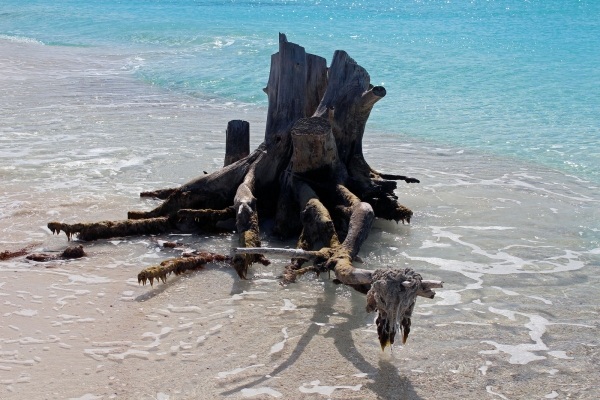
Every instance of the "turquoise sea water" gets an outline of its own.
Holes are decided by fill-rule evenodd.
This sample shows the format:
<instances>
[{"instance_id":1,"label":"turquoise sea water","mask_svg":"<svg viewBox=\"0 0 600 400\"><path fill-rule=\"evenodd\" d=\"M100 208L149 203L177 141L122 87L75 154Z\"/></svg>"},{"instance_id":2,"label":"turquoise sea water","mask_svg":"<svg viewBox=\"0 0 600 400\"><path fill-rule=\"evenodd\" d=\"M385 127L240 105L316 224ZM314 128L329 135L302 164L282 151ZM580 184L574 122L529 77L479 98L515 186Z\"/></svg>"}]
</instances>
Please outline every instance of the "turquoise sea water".
<instances>
[{"instance_id":1,"label":"turquoise sea water","mask_svg":"<svg viewBox=\"0 0 600 400\"><path fill-rule=\"evenodd\" d=\"M26 1L2 0L0 7L0 38L16 41L37 41L50 46L87 46L109 54L128 55L123 66L141 80L173 91L200 97L248 103L266 106L266 97L262 91L268 77L270 54L277 50L277 32L285 32L289 39L330 60L334 50L345 49L371 73L373 83L384 85L388 91L388 97L378 104L370 120L372 129L530 161L598 182L600 175L600 2L568 0L538 1L509 0L503 1L304 1L176 1Z\"/></svg>"}]
</instances>

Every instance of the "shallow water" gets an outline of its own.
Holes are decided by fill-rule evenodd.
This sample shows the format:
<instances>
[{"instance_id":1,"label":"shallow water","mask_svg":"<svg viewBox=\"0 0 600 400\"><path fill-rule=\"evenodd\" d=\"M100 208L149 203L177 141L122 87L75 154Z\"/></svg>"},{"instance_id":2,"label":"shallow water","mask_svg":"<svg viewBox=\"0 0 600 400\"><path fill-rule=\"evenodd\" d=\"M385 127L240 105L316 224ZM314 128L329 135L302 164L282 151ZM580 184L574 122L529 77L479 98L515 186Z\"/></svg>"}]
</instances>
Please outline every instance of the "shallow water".
<instances>
[{"instance_id":1,"label":"shallow water","mask_svg":"<svg viewBox=\"0 0 600 400\"><path fill-rule=\"evenodd\" d=\"M434 300L419 299L408 344L381 353L373 323L374 315L364 313L364 295L332 284L326 276L305 275L297 284L282 288L276 278L286 261L274 257L272 266L251 268L258 279L239 281L233 271L221 265L170 279L154 288L139 286L135 277L140 270L181 253L160 247L161 240L178 240L190 248L226 253L238 239L234 236L170 235L118 239L84 243L88 257L80 260L45 264L16 259L0 263L0 292L3 316L0 325L0 393L2 398L212 398L216 397L295 398L416 398L465 397L543 398L548 396L593 398L598 390L598 267L600 263L600 197L597 183L535 164L370 130L365 137L365 156L375 169L419 177L421 185L398 184L400 201L415 212L410 226L378 220L361 252L365 268L412 266L427 279L441 279L446 283ZM157 201L138 198L139 191L175 186L222 165L226 122L238 117L251 121L252 148L261 141L266 110L246 103L217 101L173 93L138 81L133 70L124 68L128 58L95 49L54 47L1 41L0 135L0 251L35 244L37 251L65 249L66 236L52 236L45 226L51 220L70 222L125 218L127 210L153 208ZM263 226L264 245L293 246L293 242L280 243L269 236L269 222Z\"/></svg>"}]
</instances>

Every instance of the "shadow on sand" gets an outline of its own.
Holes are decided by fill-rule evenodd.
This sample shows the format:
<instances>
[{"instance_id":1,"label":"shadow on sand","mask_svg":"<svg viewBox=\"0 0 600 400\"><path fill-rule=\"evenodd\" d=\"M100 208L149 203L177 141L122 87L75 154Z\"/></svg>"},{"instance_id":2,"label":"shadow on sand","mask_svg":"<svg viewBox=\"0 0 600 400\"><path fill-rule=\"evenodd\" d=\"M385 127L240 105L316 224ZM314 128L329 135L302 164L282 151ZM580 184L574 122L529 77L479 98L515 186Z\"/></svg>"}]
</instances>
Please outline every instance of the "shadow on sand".
<instances>
[{"instance_id":1,"label":"shadow on sand","mask_svg":"<svg viewBox=\"0 0 600 400\"><path fill-rule=\"evenodd\" d=\"M362 356L357 350L352 337L352 331L364 327L365 308L359 305L364 302L364 296L357 293L352 293L353 296L360 296L362 301L353 301L352 315L339 313L338 317L346 317L345 322L336 325L336 329L331 329L323 336L332 338L339 353L362 373L368 374L360 391L366 388L373 392L376 398L409 400L422 398L415 391L409 378L399 374L398 368L389 360L384 357L380 357L377 365L373 365ZM277 376L290 367L299 359L315 335L319 334L321 327L313 322L300 338L289 357L267 375ZM334 285L329 283L314 309L314 313L310 320L314 322L320 322L325 320L336 311L333 307L338 296ZM220 394L224 396L230 396L245 388L259 387L270 378L264 376L253 381L236 387Z\"/></svg>"}]
</instances>

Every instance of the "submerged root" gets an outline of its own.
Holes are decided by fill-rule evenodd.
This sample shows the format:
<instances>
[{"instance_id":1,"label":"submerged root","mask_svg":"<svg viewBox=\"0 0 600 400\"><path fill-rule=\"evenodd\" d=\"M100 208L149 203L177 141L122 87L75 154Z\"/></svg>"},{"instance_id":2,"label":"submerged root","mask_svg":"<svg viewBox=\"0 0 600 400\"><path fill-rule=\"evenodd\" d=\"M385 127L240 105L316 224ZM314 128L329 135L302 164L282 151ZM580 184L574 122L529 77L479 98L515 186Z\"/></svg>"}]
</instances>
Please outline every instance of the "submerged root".
<instances>
[{"instance_id":1,"label":"submerged root","mask_svg":"<svg viewBox=\"0 0 600 400\"><path fill-rule=\"evenodd\" d=\"M16 251L10 251L8 250L0 252L0 261L4 261L13 258L22 256L28 254L30 250L34 247L38 245L39 244L33 244L26 247Z\"/></svg>"},{"instance_id":2,"label":"submerged root","mask_svg":"<svg viewBox=\"0 0 600 400\"><path fill-rule=\"evenodd\" d=\"M66 248L60 255L44 254L46 253L32 254L27 256L26 259L39 262L44 262L65 259L72 259L81 258L87 255L84 251L83 245L79 245Z\"/></svg>"},{"instance_id":3,"label":"submerged root","mask_svg":"<svg viewBox=\"0 0 600 400\"><path fill-rule=\"evenodd\" d=\"M53 233L58 234L63 230L70 241L74 234L78 234L78 239L88 241L118 237L147 234L158 234L163 233L171 229L171 225L168 217L154 218L139 220L105 221L94 223L85 223L67 224L56 222L49 222L48 227Z\"/></svg>"},{"instance_id":4,"label":"submerged root","mask_svg":"<svg viewBox=\"0 0 600 400\"><path fill-rule=\"evenodd\" d=\"M383 351L387 345L393 344L397 333L402 334L402 344L406 342L410 330L412 313L421 284L422 279L420 275L410 268L404 270L382 269L375 270L372 274L372 281L371 288L367 294L367 312L378 311L376 322L379 340Z\"/></svg>"},{"instance_id":5,"label":"submerged root","mask_svg":"<svg viewBox=\"0 0 600 400\"><path fill-rule=\"evenodd\" d=\"M195 255L167 260L163 261L160 265L147 268L141 271L138 275L138 284L142 282L144 286L148 280L153 287L154 280L161 281L166 284L166 278L172 273L179 275L187 271L203 268L207 263L214 262L230 262L230 257L218 254L206 252L202 252Z\"/></svg>"}]
</instances>

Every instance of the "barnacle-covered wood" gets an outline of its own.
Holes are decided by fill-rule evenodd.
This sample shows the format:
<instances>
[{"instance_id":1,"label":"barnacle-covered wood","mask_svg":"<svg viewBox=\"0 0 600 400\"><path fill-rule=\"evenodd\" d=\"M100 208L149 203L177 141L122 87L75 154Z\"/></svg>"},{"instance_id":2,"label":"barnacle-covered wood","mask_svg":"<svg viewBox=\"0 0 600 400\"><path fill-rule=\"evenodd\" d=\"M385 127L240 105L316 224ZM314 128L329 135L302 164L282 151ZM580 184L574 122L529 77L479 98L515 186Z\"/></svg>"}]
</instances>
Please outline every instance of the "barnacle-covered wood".
<instances>
[{"instance_id":1,"label":"barnacle-covered wood","mask_svg":"<svg viewBox=\"0 0 600 400\"><path fill-rule=\"evenodd\" d=\"M187 271L203 268L207 263L216 262L230 262L231 258L230 257L218 254L206 252L201 252L190 256L166 260L161 263L160 265L147 268L141 271L138 275L138 283L143 283L144 285L149 281L152 287L155 280L158 281L162 280L166 284L166 278L172 273L179 275Z\"/></svg>"},{"instance_id":2,"label":"barnacle-covered wood","mask_svg":"<svg viewBox=\"0 0 600 400\"><path fill-rule=\"evenodd\" d=\"M164 233L172 229L171 223L167 217L154 218L137 220L108 221L104 221L93 223L82 223L68 224L56 222L50 222L47 227L54 233L58 234L63 230L66 234L69 241L76 233L79 240L89 241L93 240L136 235Z\"/></svg>"}]
</instances>

